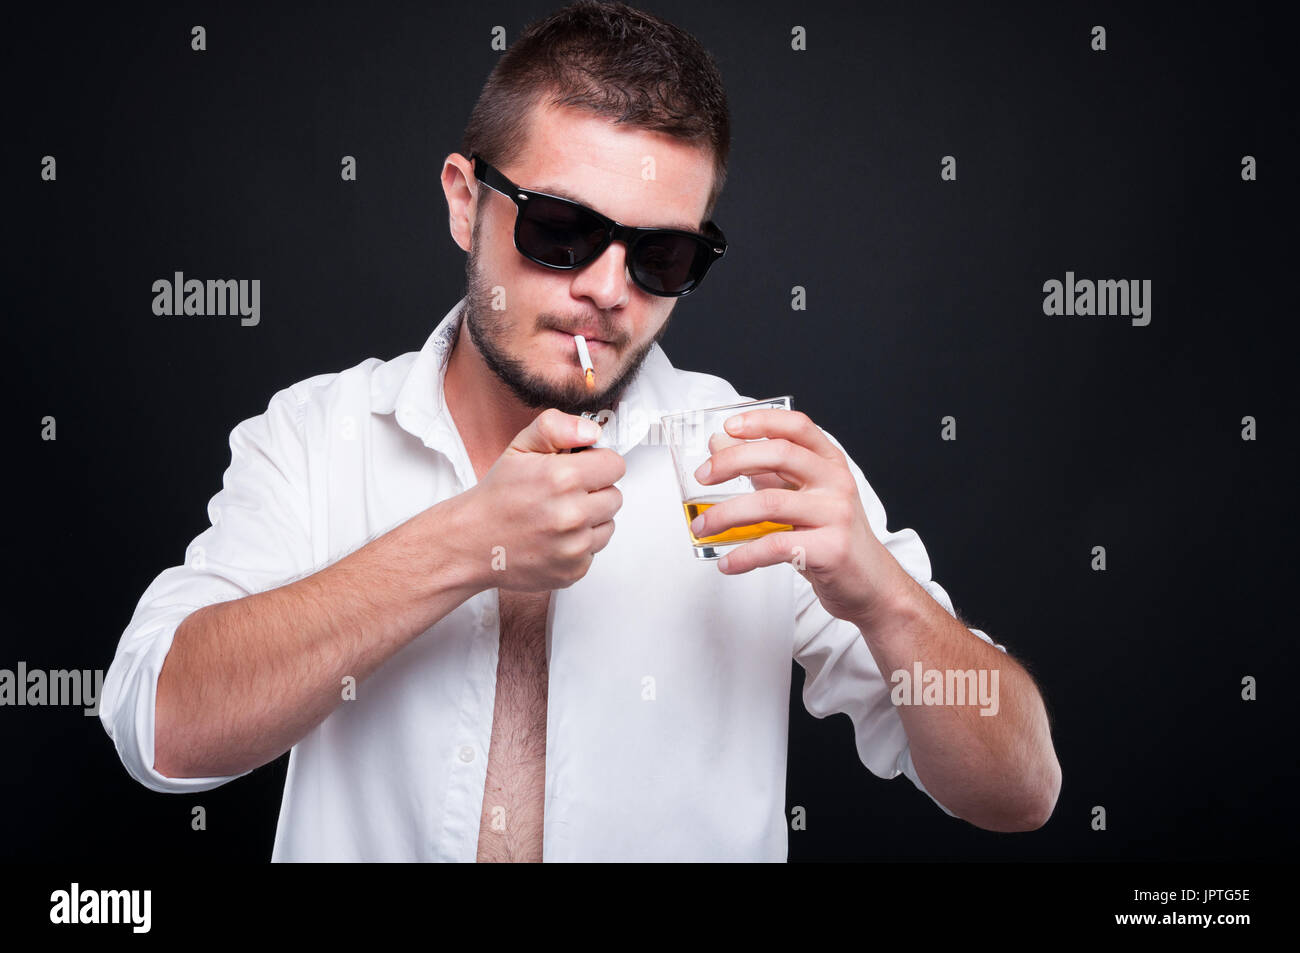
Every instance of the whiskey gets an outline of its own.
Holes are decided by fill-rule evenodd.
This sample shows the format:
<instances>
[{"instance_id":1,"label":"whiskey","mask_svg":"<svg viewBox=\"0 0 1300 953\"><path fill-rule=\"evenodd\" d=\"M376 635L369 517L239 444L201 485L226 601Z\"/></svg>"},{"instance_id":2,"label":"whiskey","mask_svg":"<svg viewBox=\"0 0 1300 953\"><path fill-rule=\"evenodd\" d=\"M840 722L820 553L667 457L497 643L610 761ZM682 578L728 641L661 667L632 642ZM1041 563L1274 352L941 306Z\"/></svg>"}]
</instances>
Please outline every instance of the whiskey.
<instances>
[{"instance_id":1,"label":"whiskey","mask_svg":"<svg viewBox=\"0 0 1300 953\"><path fill-rule=\"evenodd\" d=\"M793 526L770 521L731 527L719 533L699 538L690 529L690 523L701 513L730 497L710 499L698 499L682 503L692 541L695 546L727 545L760 538L770 533L793 530Z\"/></svg>"},{"instance_id":2,"label":"whiskey","mask_svg":"<svg viewBox=\"0 0 1300 953\"><path fill-rule=\"evenodd\" d=\"M694 476L700 464L713 453L704 438L724 433L725 420L737 412L754 408L791 409L791 397L787 395L760 401L750 401L718 407L705 408L661 416L660 424L671 454L688 528L691 521L716 504L754 491L753 481L745 475L707 485L700 483ZM704 560L718 559L735 545L762 538L771 533L792 531L794 526L770 521L730 527L704 538L690 532L693 558Z\"/></svg>"}]
</instances>

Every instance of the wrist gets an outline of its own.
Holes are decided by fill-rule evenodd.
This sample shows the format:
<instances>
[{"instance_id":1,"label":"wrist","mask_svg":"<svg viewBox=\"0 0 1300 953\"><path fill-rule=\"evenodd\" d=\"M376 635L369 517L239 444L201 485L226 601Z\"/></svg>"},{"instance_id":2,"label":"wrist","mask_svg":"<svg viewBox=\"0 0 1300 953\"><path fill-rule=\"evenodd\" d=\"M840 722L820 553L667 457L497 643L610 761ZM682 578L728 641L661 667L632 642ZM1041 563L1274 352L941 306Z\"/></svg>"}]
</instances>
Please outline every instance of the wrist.
<instances>
[{"instance_id":1,"label":"wrist","mask_svg":"<svg viewBox=\"0 0 1300 953\"><path fill-rule=\"evenodd\" d=\"M924 607L920 599L929 599L928 594L899 566L895 584L881 594L869 608L855 618L854 622L869 644L891 645L909 637L922 614Z\"/></svg>"},{"instance_id":2,"label":"wrist","mask_svg":"<svg viewBox=\"0 0 1300 953\"><path fill-rule=\"evenodd\" d=\"M443 501L425 510L415 518L416 543L424 557L419 563L427 597L435 599L443 593L456 592L466 599L490 587L491 552L478 552L474 529L475 521L468 517L467 498L471 490Z\"/></svg>"}]
</instances>

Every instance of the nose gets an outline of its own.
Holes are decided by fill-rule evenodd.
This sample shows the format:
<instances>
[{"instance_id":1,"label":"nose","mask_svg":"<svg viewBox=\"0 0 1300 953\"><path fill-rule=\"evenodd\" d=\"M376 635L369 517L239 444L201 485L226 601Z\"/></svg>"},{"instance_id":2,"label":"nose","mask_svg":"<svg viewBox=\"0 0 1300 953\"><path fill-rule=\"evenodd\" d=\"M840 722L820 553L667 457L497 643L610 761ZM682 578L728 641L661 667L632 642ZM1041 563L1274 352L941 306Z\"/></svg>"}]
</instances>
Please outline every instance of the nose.
<instances>
[{"instance_id":1,"label":"nose","mask_svg":"<svg viewBox=\"0 0 1300 953\"><path fill-rule=\"evenodd\" d=\"M622 240L612 240L597 258L574 272L571 287L573 294L590 298L597 308L604 310L624 306L629 299L632 282L627 257L627 246Z\"/></svg>"}]
</instances>

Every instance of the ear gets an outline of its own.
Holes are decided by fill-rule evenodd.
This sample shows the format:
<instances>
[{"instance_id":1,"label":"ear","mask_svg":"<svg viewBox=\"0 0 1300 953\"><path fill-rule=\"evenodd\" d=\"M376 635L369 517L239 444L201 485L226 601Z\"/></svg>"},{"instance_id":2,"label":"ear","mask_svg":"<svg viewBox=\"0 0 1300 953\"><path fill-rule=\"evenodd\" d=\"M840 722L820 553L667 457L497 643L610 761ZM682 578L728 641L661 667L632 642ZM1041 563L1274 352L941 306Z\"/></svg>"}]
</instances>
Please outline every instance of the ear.
<instances>
[{"instance_id":1,"label":"ear","mask_svg":"<svg viewBox=\"0 0 1300 953\"><path fill-rule=\"evenodd\" d=\"M473 228L478 210L478 185L472 165L469 160L457 153L452 153L445 159L441 177L441 182L449 209L449 228L453 239L460 248L467 253L472 250Z\"/></svg>"}]
</instances>

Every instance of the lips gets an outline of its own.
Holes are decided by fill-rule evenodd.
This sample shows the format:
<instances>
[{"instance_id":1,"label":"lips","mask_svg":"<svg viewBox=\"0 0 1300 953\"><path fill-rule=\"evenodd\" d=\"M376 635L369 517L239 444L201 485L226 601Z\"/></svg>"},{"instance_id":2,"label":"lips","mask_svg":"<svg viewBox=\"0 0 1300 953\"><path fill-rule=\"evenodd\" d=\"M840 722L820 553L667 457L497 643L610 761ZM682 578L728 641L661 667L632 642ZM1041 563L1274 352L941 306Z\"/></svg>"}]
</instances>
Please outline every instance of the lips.
<instances>
[{"instance_id":1,"label":"lips","mask_svg":"<svg viewBox=\"0 0 1300 953\"><path fill-rule=\"evenodd\" d=\"M567 338L571 346L575 334L582 334L589 348L596 347L612 347L611 343L601 338L590 336L580 331L574 332L570 332L558 329L551 329Z\"/></svg>"}]
</instances>

